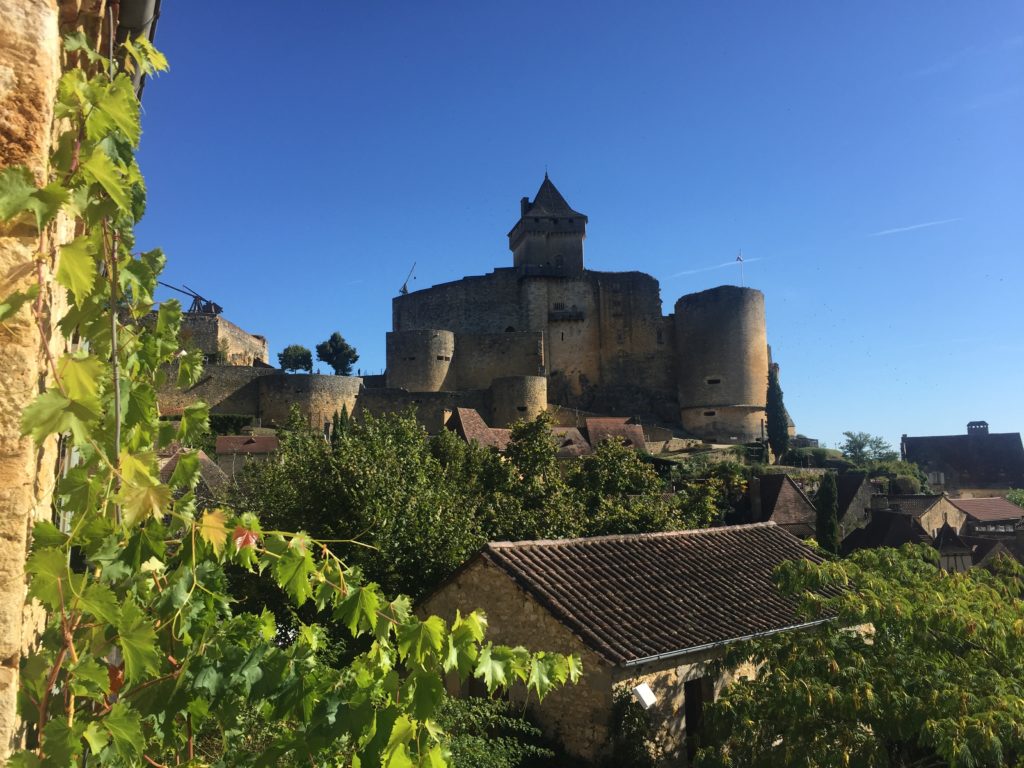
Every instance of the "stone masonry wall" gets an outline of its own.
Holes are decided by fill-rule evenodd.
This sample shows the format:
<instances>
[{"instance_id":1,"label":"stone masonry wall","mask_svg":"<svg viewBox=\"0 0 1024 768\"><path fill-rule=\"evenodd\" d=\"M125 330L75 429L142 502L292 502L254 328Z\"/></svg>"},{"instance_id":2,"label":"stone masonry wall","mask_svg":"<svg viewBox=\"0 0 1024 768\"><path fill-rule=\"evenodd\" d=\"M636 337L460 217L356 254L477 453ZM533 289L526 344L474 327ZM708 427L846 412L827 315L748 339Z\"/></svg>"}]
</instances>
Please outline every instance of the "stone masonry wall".
<instances>
[{"instance_id":1,"label":"stone masonry wall","mask_svg":"<svg viewBox=\"0 0 1024 768\"><path fill-rule=\"evenodd\" d=\"M187 345L192 345L201 350L208 359L215 360L222 352L226 354L226 364L236 366L251 366L255 361L268 362L268 351L267 342L264 337L250 334L221 316L186 312L182 318L181 339Z\"/></svg>"},{"instance_id":2,"label":"stone masonry wall","mask_svg":"<svg viewBox=\"0 0 1024 768\"><path fill-rule=\"evenodd\" d=\"M43 278L42 307L47 316L42 336L27 306L0 327L0 551L0 762L4 761L19 737L16 703L19 657L39 627L39 613L25 607L26 593L24 567L31 523L49 515L57 458L56 443L52 439L38 449L20 434L20 413L45 387L47 376L44 353L47 345L57 355L62 340L53 328L66 308L66 299L51 278L56 265L48 262L41 264ZM58 8L54 0L0 0L0 166L26 165L40 183L45 183L52 136L53 104L59 72ZM8 225L0 230L0 299L36 281L39 244L34 226ZM65 242L74 234L66 220L55 224L57 242Z\"/></svg>"},{"instance_id":3,"label":"stone masonry wall","mask_svg":"<svg viewBox=\"0 0 1024 768\"><path fill-rule=\"evenodd\" d=\"M460 334L456 336L454 361L456 368L456 381L459 389L487 389L494 379L510 376L535 376L544 374L544 355L543 334L534 332L516 332L510 333L476 334Z\"/></svg>"},{"instance_id":4,"label":"stone masonry wall","mask_svg":"<svg viewBox=\"0 0 1024 768\"><path fill-rule=\"evenodd\" d=\"M186 406L199 402L207 402L213 414L260 416L260 394L258 381L265 376L284 375L278 369L247 366L206 365L199 381L195 386L187 390L180 390L175 385L177 372L175 367L169 368L166 385L158 391L158 399L162 416L179 416Z\"/></svg>"},{"instance_id":5,"label":"stone masonry wall","mask_svg":"<svg viewBox=\"0 0 1024 768\"><path fill-rule=\"evenodd\" d=\"M264 426L283 426L289 419L292 406L297 406L314 427L321 427L344 409L350 414L356 412L358 396L362 385L362 379L358 377L311 374L285 374L276 371L277 375L262 377L259 381L260 417Z\"/></svg>"},{"instance_id":6,"label":"stone masonry wall","mask_svg":"<svg viewBox=\"0 0 1024 768\"><path fill-rule=\"evenodd\" d=\"M583 666L583 676L577 684L552 691L539 706L533 696L529 705L545 734L562 742L570 752L585 759L596 759L604 753L609 742L613 676L612 669L501 570L479 558L424 601L416 610L421 616L438 615L450 622L458 608L463 614L476 609L485 609L489 624L487 638L497 643L514 646L521 645L533 651L545 650L580 655ZM521 701L524 690L513 691L513 696Z\"/></svg>"}]
</instances>

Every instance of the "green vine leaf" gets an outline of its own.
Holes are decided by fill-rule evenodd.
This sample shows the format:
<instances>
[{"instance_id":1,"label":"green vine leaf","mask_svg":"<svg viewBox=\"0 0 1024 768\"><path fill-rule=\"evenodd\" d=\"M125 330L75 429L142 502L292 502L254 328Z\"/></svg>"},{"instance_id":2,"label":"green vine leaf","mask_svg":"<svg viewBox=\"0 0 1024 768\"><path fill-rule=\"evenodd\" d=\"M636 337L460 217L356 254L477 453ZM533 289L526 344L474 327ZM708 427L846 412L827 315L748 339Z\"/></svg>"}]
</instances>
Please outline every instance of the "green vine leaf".
<instances>
[{"instance_id":1,"label":"green vine leaf","mask_svg":"<svg viewBox=\"0 0 1024 768\"><path fill-rule=\"evenodd\" d=\"M36 298L39 292L39 286L35 284L28 287L25 291L12 293L0 302L0 323L14 316L22 306Z\"/></svg>"},{"instance_id":2,"label":"green vine leaf","mask_svg":"<svg viewBox=\"0 0 1024 768\"><path fill-rule=\"evenodd\" d=\"M284 548L273 567L273 571L278 583L298 606L303 605L312 595L312 587L310 583L310 577L315 570L313 560L307 546L308 542L308 537L296 535Z\"/></svg>"},{"instance_id":3,"label":"green vine leaf","mask_svg":"<svg viewBox=\"0 0 1024 768\"><path fill-rule=\"evenodd\" d=\"M157 647L157 639L152 624L133 600L128 600L123 605L117 627L118 635L125 668L125 678L128 683L138 682L147 674L158 674L160 667L160 657Z\"/></svg>"},{"instance_id":4,"label":"green vine leaf","mask_svg":"<svg viewBox=\"0 0 1024 768\"><path fill-rule=\"evenodd\" d=\"M141 726L141 717L138 712L133 711L125 702L117 702L102 722L112 738L114 748L122 758L129 760L137 760L143 752L143 736Z\"/></svg>"},{"instance_id":5,"label":"green vine leaf","mask_svg":"<svg viewBox=\"0 0 1024 768\"><path fill-rule=\"evenodd\" d=\"M96 247L93 239L87 236L81 236L61 247L57 268L56 278L59 283L72 292L75 303L80 307L92 294L97 273Z\"/></svg>"},{"instance_id":6,"label":"green vine leaf","mask_svg":"<svg viewBox=\"0 0 1024 768\"><path fill-rule=\"evenodd\" d=\"M375 589L367 587L350 588L348 595L339 603L334 616L346 626L355 638L362 630L374 630L377 625L377 612L380 601Z\"/></svg>"},{"instance_id":7,"label":"green vine leaf","mask_svg":"<svg viewBox=\"0 0 1024 768\"><path fill-rule=\"evenodd\" d=\"M126 184L122 174L110 158L101 148L97 147L82 165L82 170L89 179L99 184L121 210L130 213L132 208Z\"/></svg>"},{"instance_id":8,"label":"green vine leaf","mask_svg":"<svg viewBox=\"0 0 1024 768\"><path fill-rule=\"evenodd\" d=\"M87 116L85 122L87 138L95 142L105 137L115 130L119 130L133 146L137 146L140 136L139 113L139 103L135 96L132 81L124 74L116 77L111 85L104 89L101 96Z\"/></svg>"},{"instance_id":9,"label":"green vine leaf","mask_svg":"<svg viewBox=\"0 0 1024 768\"><path fill-rule=\"evenodd\" d=\"M32 195L36 189L34 178L28 169L20 166L0 169L0 220L8 220L25 210Z\"/></svg>"}]
</instances>

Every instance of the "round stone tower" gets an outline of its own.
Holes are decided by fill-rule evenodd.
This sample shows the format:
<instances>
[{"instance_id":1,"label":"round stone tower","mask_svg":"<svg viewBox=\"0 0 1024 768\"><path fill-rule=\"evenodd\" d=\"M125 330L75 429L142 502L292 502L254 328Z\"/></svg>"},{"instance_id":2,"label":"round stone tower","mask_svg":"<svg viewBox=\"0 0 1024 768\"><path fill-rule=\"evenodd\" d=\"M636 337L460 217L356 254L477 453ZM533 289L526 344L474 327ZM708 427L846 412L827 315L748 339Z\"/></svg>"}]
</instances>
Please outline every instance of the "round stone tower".
<instances>
[{"instance_id":1,"label":"round stone tower","mask_svg":"<svg viewBox=\"0 0 1024 768\"><path fill-rule=\"evenodd\" d=\"M742 443L761 438L765 411L769 363L765 316L764 294L758 290L733 286L719 287L683 297L675 304L676 375L682 427L705 440Z\"/></svg>"},{"instance_id":2,"label":"round stone tower","mask_svg":"<svg viewBox=\"0 0 1024 768\"><path fill-rule=\"evenodd\" d=\"M491 385L492 411L492 427L507 427L519 420L532 420L547 409L547 378L543 376L513 376L494 379Z\"/></svg>"},{"instance_id":3,"label":"round stone tower","mask_svg":"<svg viewBox=\"0 0 1024 768\"><path fill-rule=\"evenodd\" d=\"M411 392L427 392L450 391L456 388L452 363L455 350L455 335L450 330L413 330L388 332L386 340L386 382L388 387L405 389Z\"/></svg>"}]
</instances>

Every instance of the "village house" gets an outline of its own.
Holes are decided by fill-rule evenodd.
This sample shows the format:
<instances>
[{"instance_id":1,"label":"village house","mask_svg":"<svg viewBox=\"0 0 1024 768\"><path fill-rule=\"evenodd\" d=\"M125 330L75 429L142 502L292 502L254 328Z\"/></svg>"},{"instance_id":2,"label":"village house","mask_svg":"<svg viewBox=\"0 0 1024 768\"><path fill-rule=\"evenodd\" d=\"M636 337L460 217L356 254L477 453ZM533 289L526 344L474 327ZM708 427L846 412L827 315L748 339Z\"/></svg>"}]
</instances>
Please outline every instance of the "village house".
<instances>
[{"instance_id":1,"label":"village house","mask_svg":"<svg viewBox=\"0 0 1024 768\"><path fill-rule=\"evenodd\" d=\"M930 537L934 538L946 522L958 533L963 530L966 514L955 506L948 497L942 494L891 494L887 496L876 496L872 498L873 502L872 515L884 504L884 509L913 518Z\"/></svg>"},{"instance_id":2,"label":"village house","mask_svg":"<svg viewBox=\"0 0 1024 768\"><path fill-rule=\"evenodd\" d=\"M966 515L966 532L971 535L980 534L1014 534L1015 529L1024 517L1024 510L1002 497L988 497L990 498L950 499L951 503Z\"/></svg>"},{"instance_id":3,"label":"village house","mask_svg":"<svg viewBox=\"0 0 1024 768\"><path fill-rule=\"evenodd\" d=\"M457 611L485 610L489 621L488 636L497 643L542 648L581 656L584 675L578 684L554 691L533 712L544 731L581 759L596 760L606 757L616 725L611 718L616 690L630 690L646 682L655 699L648 710L655 733L660 765L686 765L695 746L703 709L740 670L724 676L713 673L711 664L732 642L818 624L799 615L796 600L782 595L774 585L773 572L781 562L802 558L818 562L821 557L774 522L687 531L560 540L490 543L420 603L417 611L453 619Z\"/></svg>"},{"instance_id":4,"label":"village house","mask_svg":"<svg viewBox=\"0 0 1024 768\"><path fill-rule=\"evenodd\" d=\"M215 450L217 457L217 465L229 478L234 479L248 461L266 461L279 447L279 438L274 435L224 435L216 437Z\"/></svg>"},{"instance_id":5,"label":"village house","mask_svg":"<svg viewBox=\"0 0 1024 768\"><path fill-rule=\"evenodd\" d=\"M927 476L930 487L964 497L991 496L993 491L1024 487L1024 448L1020 433L991 433L986 421L973 421L968 423L966 433L957 435L910 437L904 434L901 441L901 455L904 461L916 463Z\"/></svg>"},{"instance_id":6,"label":"village house","mask_svg":"<svg viewBox=\"0 0 1024 768\"><path fill-rule=\"evenodd\" d=\"M751 520L763 522L773 522L799 538L811 538L815 536L817 515L814 505L804 492L788 474L768 474L751 480L748 489L751 506Z\"/></svg>"}]
</instances>

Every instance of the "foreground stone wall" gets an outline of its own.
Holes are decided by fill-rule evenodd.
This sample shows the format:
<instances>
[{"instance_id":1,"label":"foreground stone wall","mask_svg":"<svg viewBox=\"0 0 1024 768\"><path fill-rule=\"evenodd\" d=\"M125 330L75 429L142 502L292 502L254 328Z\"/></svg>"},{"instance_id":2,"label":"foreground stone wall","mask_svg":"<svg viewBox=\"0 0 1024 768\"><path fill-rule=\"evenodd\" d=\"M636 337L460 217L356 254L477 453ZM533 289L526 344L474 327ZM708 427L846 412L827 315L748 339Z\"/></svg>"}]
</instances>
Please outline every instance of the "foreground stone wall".
<instances>
[{"instance_id":1,"label":"foreground stone wall","mask_svg":"<svg viewBox=\"0 0 1024 768\"><path fill-rule=\"evenodd\" d=\"M438 615L450 622L458 609L464 614L475 609L485 608L489 624L487 638L497 643L514 646L521 645L535 651L541 650L577 654L582 660L584 674L576 685L554 690L537 706L535 696L529 698L529 706L546 735L559 741L574 755L590 760L605 754L611 735L612 669L498 568L482 559L478 559L424 601L418 609L420 615ZM513 699L522 702L526 693L520 686L512 692Z\"/></svg>"},{"instance_id":2,"label":"foreground stone wall","mask_svg":"<svg viewBox=\"0 0 1024 768\"><path fill-rule=\"evenodd\" d=\"M39 614L25 607L25 563L30 527L35 520L48 517L57 461L56 441L51 440L38 449L20 434L20 412L44 389L47 380L46 347L57 355L61 340L54 326L64 312L66 301L51 279L56 265L45 261L41 266L43 280L42 307L46 317L40 332L27 306L0 327L0 573L0 761L4 761L19 738L16 705L19 659L39 625ZM57 9L54 0L0 0L0 166L26 165L41 184L46 181L52 133L52 107L59 75L59 43ZM8 226L0 231L0 299L37 281L36 255L40 245L33 226ZM67 221L55 224L57 242L65 242L73 234Z\"/></svg>"}]
</instances>

